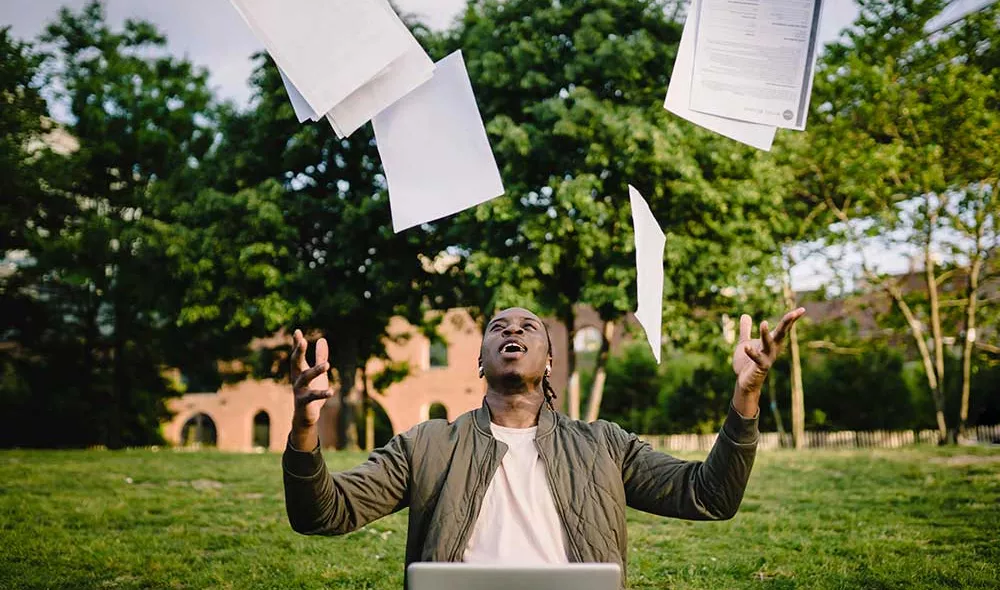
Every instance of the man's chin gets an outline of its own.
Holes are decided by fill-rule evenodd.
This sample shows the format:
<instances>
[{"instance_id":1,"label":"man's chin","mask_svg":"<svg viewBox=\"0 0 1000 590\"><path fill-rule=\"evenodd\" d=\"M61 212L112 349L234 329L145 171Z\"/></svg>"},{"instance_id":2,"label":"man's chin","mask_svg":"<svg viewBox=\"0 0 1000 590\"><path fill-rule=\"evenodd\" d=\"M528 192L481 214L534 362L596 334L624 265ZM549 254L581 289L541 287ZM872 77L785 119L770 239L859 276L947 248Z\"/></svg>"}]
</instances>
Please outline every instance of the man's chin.
<instances>
[{"instance_id":1,"label":"man's chin","mask_svg":"<svg viewBox=\"0 0 1000 590\"><path fill-rule=\"evenodd\" d=\"M509 391L512 393L519 393L528 386L528 381L523 372L514 368L511 368L499 374L496 378L497 383L500 387L502 392Z\"/></svg>"}]
</instances>

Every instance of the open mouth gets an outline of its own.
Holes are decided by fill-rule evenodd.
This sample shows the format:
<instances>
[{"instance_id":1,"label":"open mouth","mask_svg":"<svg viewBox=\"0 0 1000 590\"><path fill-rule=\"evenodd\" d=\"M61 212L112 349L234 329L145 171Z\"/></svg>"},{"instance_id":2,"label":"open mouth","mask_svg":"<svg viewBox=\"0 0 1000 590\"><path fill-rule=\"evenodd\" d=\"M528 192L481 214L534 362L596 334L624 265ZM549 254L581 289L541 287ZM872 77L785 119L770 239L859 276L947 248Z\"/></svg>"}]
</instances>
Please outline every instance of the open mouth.
<instances>
[{"instance_id":1,"label":"open mouth","mask_svg":"<svg viewBox=\"0 0 1000 590\"><path fill-rule=\"evenodd\" d=\"M508 355L521 354L526 353L527 347L522 343L512 340L508 340L502 344L499 350L500 354Z\"/></svg>"}]
</instances>

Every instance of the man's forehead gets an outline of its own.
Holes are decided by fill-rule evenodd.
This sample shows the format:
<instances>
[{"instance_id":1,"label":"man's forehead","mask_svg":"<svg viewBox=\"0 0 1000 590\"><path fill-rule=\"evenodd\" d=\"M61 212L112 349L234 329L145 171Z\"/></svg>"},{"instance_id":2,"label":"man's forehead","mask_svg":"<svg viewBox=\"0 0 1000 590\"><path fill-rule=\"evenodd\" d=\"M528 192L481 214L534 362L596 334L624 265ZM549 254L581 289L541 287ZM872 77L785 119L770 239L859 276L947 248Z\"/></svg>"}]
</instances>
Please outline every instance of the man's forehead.
<instances>
[{"instance_id":1,"label":"man's forehead","mask_svg":"<svg viewBox=\"0 0 1000 590\"><path fill-rule=\"evenodd\" d=\"M503 310L498 313L490 320L489 324L499 320L506 320L506 321L522 319L532 319L536 321L541 322L540 318L534 313L527 309L514 307L516 308L508 308Z\"/></svg>"}]
</instances>

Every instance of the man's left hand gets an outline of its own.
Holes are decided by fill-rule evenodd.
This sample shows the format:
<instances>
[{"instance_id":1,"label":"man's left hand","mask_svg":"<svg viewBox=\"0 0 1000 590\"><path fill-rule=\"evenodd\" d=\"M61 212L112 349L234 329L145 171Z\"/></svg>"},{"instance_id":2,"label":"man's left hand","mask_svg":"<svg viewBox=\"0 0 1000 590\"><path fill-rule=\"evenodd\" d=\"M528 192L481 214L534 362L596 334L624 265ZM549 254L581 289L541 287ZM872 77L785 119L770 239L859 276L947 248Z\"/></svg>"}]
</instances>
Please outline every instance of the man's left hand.
<instances>
[{"instance_id":1,"label":"man's left hand","mask_svg":"<svg viewBox=\"0 0 1000 590\"><path fill-rule=\"evenodd\" d=\"M733 405L740 414L748 418L756 416L762 387L771 366L780 353L782 344L786 336L796 321L805 314L805 308L799 308L788 313L783 317L774 331L769 331L767 320L760 323L760 338L751 339L752 319L749 315L743 314L740 319L739 338L732 358L732 367L737 376L737 383L733 401Z\"/></svg>"}]
</instances>

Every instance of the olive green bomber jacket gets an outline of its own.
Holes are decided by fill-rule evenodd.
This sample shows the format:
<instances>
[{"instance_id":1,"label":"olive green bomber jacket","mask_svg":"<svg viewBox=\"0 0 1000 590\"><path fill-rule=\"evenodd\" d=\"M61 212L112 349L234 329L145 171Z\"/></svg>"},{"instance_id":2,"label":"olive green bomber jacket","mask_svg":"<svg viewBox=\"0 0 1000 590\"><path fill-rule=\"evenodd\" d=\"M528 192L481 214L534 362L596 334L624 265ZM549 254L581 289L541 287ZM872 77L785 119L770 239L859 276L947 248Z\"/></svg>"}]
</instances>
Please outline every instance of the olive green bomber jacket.
<instances>
[{"instance_id":1,"label":"olive green bomber jacket","mask_svg":"<svg viewBox=\"0 0 1000 590\"><path fill-rule=\"evenodd\" d=\"M396 436L355 469L330 474L318 448L309 453L296 450L289 443L283 456L284 485L287 514L293 530L304 534L335 535L351 532L379 518L409 507L405 564L421 561L461 561L488 486L507 448L491 435L489 410L485 403L481 408L458 417L453 423L434 419ZM575 420L542 406L535 443L545 468L553 500L567 534L570 562L618 562L625 576L627 555L626 506L662 516L694 520L722 520L732 518L740 506L755 456L758 436L757 419L743 419L732 407L714 446L705 461L684 461L653 450L649 445L611 422L601 421L590 423Z\"/></svg>"}]
</instances>

